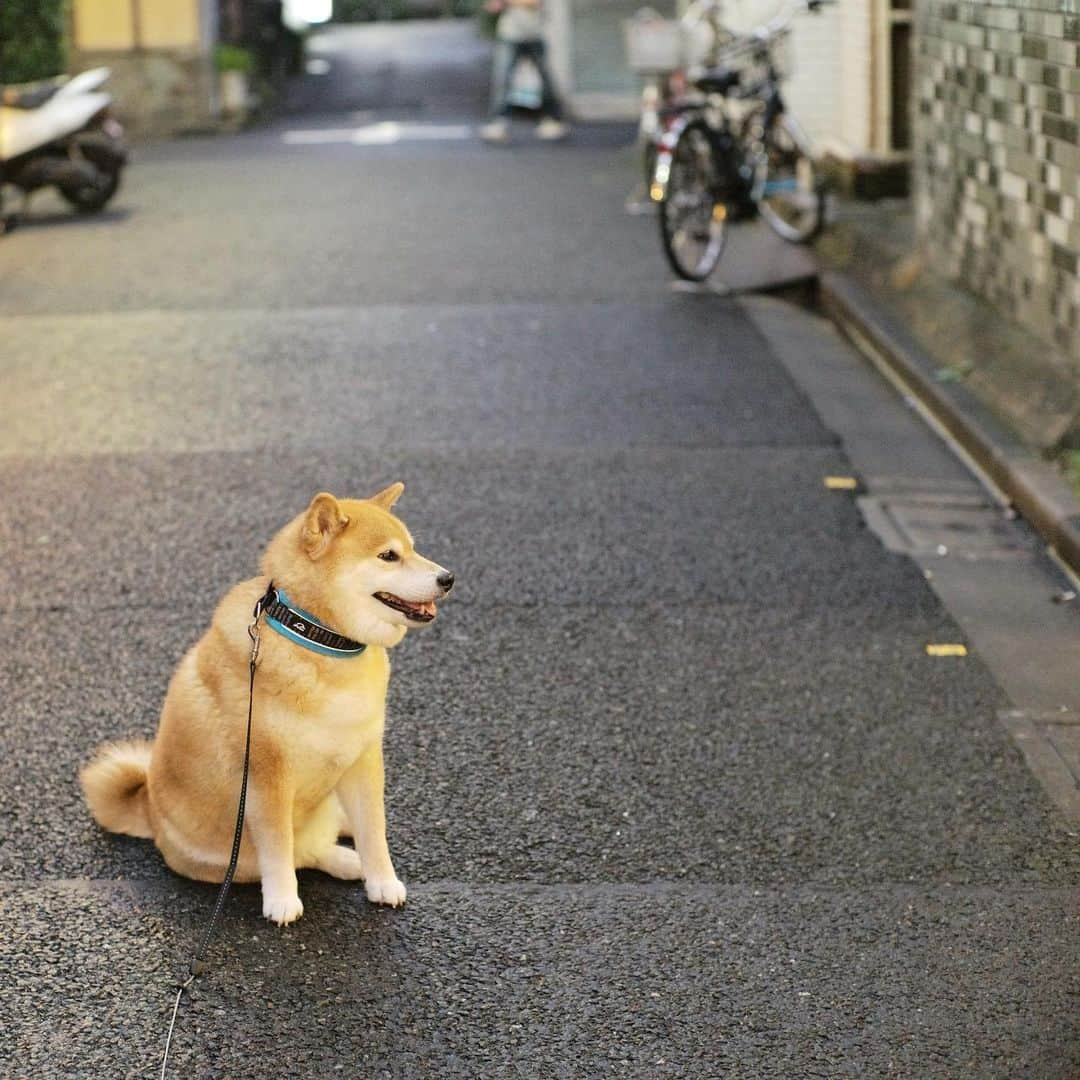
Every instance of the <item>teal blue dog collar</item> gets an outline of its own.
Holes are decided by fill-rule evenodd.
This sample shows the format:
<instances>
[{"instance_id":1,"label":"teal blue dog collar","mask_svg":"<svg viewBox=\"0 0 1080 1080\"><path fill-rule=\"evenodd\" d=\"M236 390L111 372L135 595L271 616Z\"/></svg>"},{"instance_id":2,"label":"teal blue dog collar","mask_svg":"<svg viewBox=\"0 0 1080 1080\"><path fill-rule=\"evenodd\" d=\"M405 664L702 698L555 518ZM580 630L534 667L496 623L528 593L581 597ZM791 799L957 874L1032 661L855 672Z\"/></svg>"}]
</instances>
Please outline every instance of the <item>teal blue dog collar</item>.
<instances>
[{"instance_id":1,"label":"teal blue dog collar","mask_svg":"<svg viewBox=\"0 0 1080 1080\"><path fill-rule=\"evenodd\" d=\"M321 624L309 613L291 604L283 589L275 588L272 582L254 610L256 619L260 613L265 616L267 624L284 637L309 650L329 657L346 658L360 656L367 646L342 635Z\"/></svg>"}]
</instances>

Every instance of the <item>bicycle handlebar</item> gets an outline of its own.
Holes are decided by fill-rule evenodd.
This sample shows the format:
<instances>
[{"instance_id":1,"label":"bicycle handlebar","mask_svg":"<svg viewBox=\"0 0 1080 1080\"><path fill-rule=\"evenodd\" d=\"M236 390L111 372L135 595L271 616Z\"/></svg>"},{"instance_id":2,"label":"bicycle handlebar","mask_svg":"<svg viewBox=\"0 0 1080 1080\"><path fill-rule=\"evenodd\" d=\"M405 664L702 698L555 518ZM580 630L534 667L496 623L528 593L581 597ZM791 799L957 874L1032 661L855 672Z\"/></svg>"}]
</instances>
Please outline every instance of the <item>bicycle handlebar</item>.
<instances>
[{"instance_id":1,"label":"bicycle handlebar","mask_svg":"<svg viewBox=\"0 0 1080 1080\"><path fill-rule=\"evenodd\" d=\"M816 12L828 4L835 4L838 0L793 0L788 6L772 19L749 31L746 36L757 40L764 45L787 30L794 18L802 10Z\"/></svg>"},{"instance_id":2,"label":"bicycle handlebar","mask_svg":"<svg viewBox=\"0 0 1080 1080\"><path fill-rule=\"evenodd\" d=\"M722 25L719 20L723 10L723 0L693 0L679 19L683 26L692 29L708 21L716 33L722 31L728 35L729 40L726 44L737 43L741 40L747 44L766 45L783 34L800 11L818 12L824 6L834 4L839 0L793 0L772 19L742 34L737 34Z\"/></svg>"}]
</instances>

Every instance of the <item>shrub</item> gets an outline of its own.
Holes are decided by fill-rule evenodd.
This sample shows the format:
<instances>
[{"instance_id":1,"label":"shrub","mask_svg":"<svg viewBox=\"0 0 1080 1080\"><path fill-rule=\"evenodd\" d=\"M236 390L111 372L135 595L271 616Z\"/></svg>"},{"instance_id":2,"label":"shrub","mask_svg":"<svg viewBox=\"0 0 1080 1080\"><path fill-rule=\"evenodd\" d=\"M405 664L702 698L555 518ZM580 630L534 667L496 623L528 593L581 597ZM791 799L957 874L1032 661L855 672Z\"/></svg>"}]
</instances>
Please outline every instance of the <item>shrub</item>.
<instances>
[{"instance_id":1,"label":"shrub","mask_svg":"<svg viewBox=\"0 0 1080 1080\"><path fill-rule=\"evenodd\" d=\"M253 53L248 49L238 46L226 44L218 44L215 50L215 62L216 68L219 72L236 71L250 76L254 71L256 65Z\"/></svg>"},{"instance_id":2,"label":"shrub","mask_svg":"<svg viewBox=\"0 0 1080 1080\"><path fill-rule=\"evenodd\" d=\"M48 77L64 71L66 59L64 41L66 21L66 0L0 0L0 83L20 83Z\"/></svg>"}]
</instances>

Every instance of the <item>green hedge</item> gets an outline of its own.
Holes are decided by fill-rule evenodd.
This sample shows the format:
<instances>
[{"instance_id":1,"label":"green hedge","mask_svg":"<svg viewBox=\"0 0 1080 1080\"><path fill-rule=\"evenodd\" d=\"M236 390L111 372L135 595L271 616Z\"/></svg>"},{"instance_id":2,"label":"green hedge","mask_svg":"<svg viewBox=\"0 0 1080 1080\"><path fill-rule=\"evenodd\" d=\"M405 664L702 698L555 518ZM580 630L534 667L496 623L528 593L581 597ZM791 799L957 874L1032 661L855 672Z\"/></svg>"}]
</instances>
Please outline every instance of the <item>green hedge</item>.
<instances>
[{"instance_id":1,"label":"green hedge","mask_svg":"<svg viewBox=\"0 0 1080 1080\"><path fill-rule=\"evenodd\" d=\"M65 70L64 38L66 23L66 0L0 0L0 83L20 83L55 75Z\"/></svg>"}]
</instances>

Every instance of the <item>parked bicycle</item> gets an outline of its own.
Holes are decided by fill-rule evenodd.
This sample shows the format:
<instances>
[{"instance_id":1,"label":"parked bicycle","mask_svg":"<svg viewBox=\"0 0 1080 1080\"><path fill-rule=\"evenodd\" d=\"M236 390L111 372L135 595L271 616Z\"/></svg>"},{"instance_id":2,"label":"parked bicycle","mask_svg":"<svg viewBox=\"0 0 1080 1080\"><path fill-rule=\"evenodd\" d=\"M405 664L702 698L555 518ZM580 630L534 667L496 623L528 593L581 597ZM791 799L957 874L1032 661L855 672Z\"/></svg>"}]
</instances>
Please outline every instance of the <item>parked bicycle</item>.
<instances>
[{"instance_id":1,"label":"parked bicycle","mask_svg":"<svg viewBox=\"0 0 1080 1080\"><path fill-rule=\"evenodd\" d=\"M738 38L723 50L723 62L692 80L700 96L668 108L669 122L660 134L650 196L658 205L662 244L671 267L680 277L697 282L707 279L717 265L724 248L729 223L759 215L783 238L791 242L806 242L818 233L824 221L825 188L806 133L788 111L780 91L782 75L777 51L790 32L790 21L799 10L818 11L827 0L799 0L773 20Z\"/></svg>"},{"instance_id":2,"label":"parked bicycle","mask_svg":"<svg viewBox=\"0 0 1080 1080\"><path fill-rule=\"evenodd\" d=\"M695 69L715 67L719 62L722 48L736 39L723 20L724 0L693 0L678 20L664 19L651 8L642 9L627 25L629 64L643 78L638 130L638 142L642 155L644 185L641 191L648 192L654 176L660 138L673 106L686 97L688 72Z\"/></svg>"}]
</instances>

